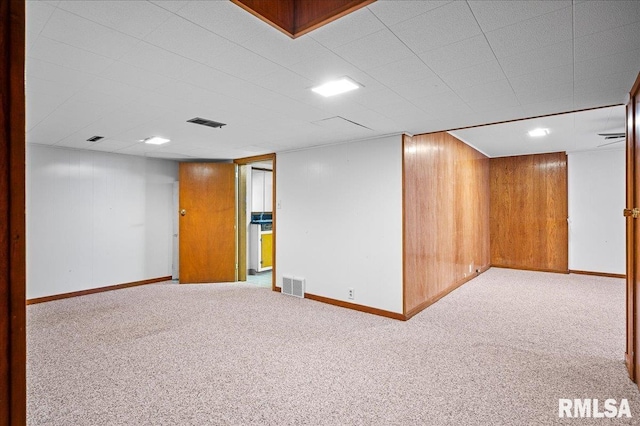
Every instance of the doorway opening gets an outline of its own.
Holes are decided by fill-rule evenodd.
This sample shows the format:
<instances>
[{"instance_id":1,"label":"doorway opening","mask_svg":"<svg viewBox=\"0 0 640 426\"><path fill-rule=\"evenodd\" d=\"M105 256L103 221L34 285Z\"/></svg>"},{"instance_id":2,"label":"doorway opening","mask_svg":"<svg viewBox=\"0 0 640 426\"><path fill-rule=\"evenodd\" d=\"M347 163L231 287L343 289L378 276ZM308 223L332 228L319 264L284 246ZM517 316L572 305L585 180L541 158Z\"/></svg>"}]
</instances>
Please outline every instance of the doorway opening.
<instances>
[{"instance_id":1,"label":"doorway opening","mask_svg":"<svg viewBox=\"0 0 640 426\"><path fill-rule=\"evenodd\" d=\"M250 284L275 290L275 184L275 153L262 156L234 160L239 165L238 178L238 281L244 281Z\"/></svg>"}]
</instances>

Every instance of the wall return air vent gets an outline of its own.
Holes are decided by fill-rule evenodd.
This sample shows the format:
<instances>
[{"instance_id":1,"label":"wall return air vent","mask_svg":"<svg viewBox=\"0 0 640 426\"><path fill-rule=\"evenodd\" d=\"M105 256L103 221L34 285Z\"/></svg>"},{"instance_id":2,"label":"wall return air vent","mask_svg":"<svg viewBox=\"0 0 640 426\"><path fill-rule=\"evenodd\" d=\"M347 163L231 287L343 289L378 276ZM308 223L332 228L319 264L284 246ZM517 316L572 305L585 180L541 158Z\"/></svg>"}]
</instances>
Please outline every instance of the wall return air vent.
<instances>
[{"instance_id":1,"label":"wall return air vent","mask_svg":"<svg viewBox=\"0 0 640 426\"><path fill-rule=\"evenodd\" d=\"M282 282L281 293L284 294L302 298L304 298L305 292L305 280L301 278L283 276Z\"/></svg>"},{"instance_id":2,"label":"wall return air vent","mask_svg":"<svg viewBox=\"0 0 640 426\"><path fill-rule=\"evenodd\" d=\"M214 128L222 128L220 127L227 125L224 123L222 123L198 117L194 118L186 121L188 122L206 126Z\"/></svg>"}]
</instances>

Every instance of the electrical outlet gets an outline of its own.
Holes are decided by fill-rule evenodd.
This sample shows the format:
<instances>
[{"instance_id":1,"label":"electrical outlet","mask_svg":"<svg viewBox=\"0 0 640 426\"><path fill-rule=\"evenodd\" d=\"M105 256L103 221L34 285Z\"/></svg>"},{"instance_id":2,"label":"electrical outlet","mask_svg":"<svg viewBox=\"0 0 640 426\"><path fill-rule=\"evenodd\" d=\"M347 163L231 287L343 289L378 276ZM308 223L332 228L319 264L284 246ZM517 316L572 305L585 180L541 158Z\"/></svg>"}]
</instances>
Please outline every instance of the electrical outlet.
<instances>
[{"instance_id":1,"label":"electrical outlet","mask_svg":"<svg viewBox=\"0 0 640 426\"><path fill-rule=\"evenodd\" d=\"M348 299L349 299L353 300L354 298L354 289L352 288L348 288Z\"/></svg>"}]
</instances>

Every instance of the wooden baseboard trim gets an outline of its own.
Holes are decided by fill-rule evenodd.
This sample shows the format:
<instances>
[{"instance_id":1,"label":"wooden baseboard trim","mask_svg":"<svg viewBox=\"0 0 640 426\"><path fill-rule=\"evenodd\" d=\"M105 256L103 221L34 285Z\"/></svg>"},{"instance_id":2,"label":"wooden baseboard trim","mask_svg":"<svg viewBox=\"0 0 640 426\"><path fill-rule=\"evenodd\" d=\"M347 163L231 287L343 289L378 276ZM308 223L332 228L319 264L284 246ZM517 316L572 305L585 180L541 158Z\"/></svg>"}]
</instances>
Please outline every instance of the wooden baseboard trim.
<instances>
[{"instance_id":1,"label":"wooden baseboard trim","mask_svg":"<svg viewBox=\"0 0 640 426\"><path fill-rule=\"evenodd\" d=\"M172 280L172 276L165 276L156 278L108 286L60 294L31 299L26 300L27 305L42 303L57 300L80 296L115 290L132 287L155 283Z\"/></svg>"},{"instance_id":2,"label":"wooden baseboard trim","mask_svg":"<svg viewBox=\"0 0 640 426\"><path fill-rule=\"evenodd\" d=\"M635 377L633 366L633 361L630 354L625 352L625 364L628 374L629 378L634 382L636 382Z\"/></svg>"},{"instance_id":3,"label":"wooden baseboard trim","mask_svg":"<svg viewBox=\"0 0 640 426\"><path fill-rule=\"evenodd\" d=\"M407 320L414 316L431 305L435 303L453 291L469 281L490 269L490 265L482 268L476 273L466 277L459 281L455 283L451 286L433 297L423 302L419 305L409 311L405 313L405 320Z\"/></svg>"},{"instance_id":4,"label":"wooden baseboard trim","mask_svg":"<svg viewBox=\"0 0 640 426\"><path fill-rule=\"evenodd\" d=\"M575 270L569 270L569 273L574 274L588 275L605 277L616 278L626 278L626 274L622 274L606 273L589 271Z\"/></svg>"},{"instance_id":5,"label":"wooden baseboard trim","mask_svg":"<svg viewBox=\"0 0 640 426\"><path fill-rule=\"evenodd\" d=\"M305 298L316 301L329 304L340 307L345 308L376 315L390 318L403 321L407 319L403 314L357 304L334 299L316 295L308 293L305 293Z\"/></svg>"},{"instance_id":6,"label":"wooden baseboard trim","mask_svg":"<svg viewBox=\"0 0 640 426\"><path fill-rule=\"evenodd\" d=\"M568 269L566 270L546 269L544 268L537 268L525 267L505 265L494 264L490 264L491 267L508 269L522 270L538 272L547 272L554 273L569 274L570 272Z\"/></svg>"}]
</instances>

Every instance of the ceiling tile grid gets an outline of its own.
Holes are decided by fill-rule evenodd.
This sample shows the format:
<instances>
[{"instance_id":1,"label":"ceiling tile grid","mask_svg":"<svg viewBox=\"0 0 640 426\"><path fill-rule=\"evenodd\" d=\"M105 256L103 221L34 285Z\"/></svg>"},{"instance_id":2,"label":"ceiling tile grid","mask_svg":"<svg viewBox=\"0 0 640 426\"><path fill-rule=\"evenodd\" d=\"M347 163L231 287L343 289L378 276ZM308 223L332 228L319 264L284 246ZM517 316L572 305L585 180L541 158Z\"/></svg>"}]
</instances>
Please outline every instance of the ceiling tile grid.
<instances>
[{"instance_id":1,"label":"ceiling tile grid","mask_svg":"<svg viewBox=\"0 0 640 426\"><path fill-rule=\"evenodd\" d=\"M27 101L28 141L142 155L157 153L165 158L216 158L241 153L263 153L400 132L420 133L622 103L640 68L640 2L626 1L552 1L393 1L379 0L295 40L289 38L228 1L125 1L76 0L53 2L27 1ZM317 84L346 75L362 85L360 89L335 98L323 98L309 90ZM161 149L143 147L139 140L155 132L166 132L172 146ZM223 129L210 129L185 123L196 115L227 123ZM85 140L97 133L106 139L92 147ZM338 116L368 127L370 131L343 121L323 122Z\"/></svg>"}]
</instances>

